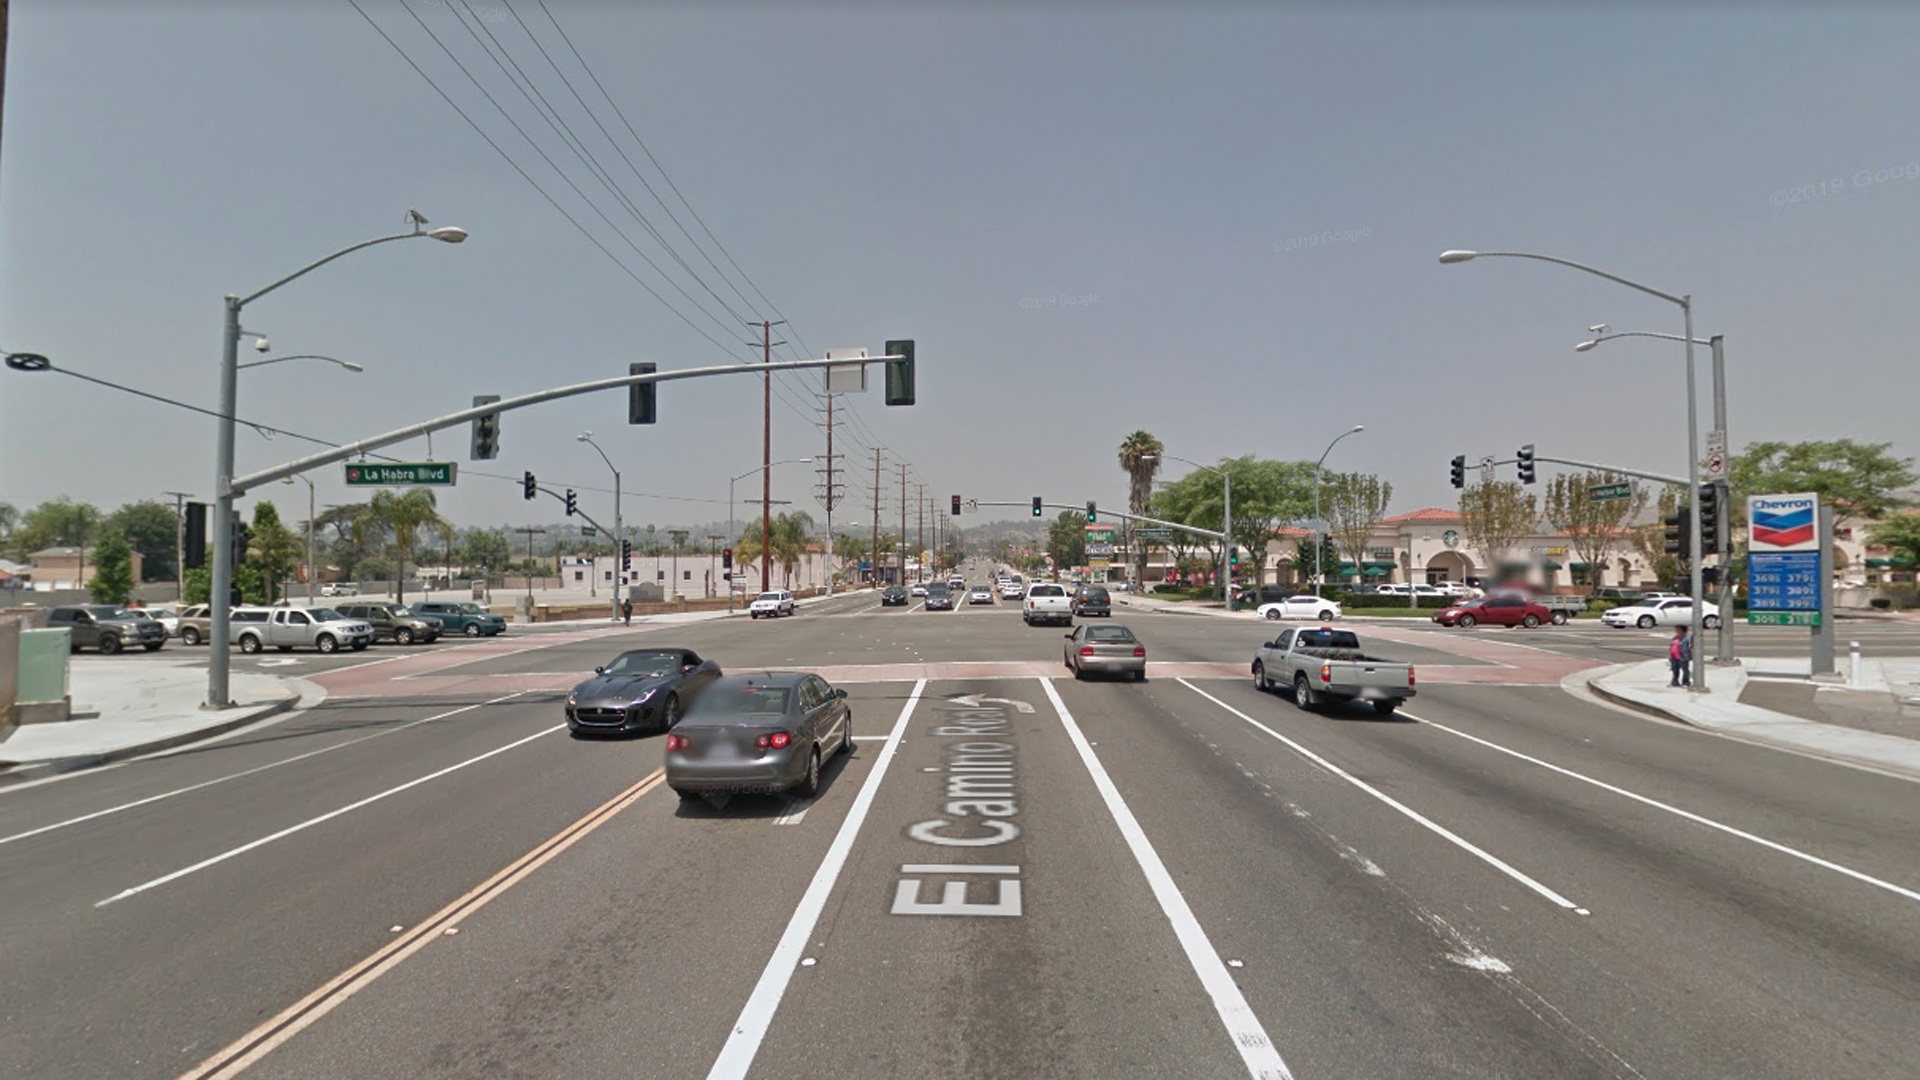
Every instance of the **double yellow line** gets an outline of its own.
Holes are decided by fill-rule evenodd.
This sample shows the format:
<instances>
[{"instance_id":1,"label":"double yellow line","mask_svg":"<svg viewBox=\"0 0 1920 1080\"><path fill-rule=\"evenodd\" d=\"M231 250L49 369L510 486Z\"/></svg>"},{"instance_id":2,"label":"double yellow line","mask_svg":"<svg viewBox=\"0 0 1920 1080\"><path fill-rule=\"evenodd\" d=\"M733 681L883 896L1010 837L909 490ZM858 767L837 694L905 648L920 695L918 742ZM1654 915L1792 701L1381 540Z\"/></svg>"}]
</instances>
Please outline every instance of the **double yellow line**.
<instances>
[{"instance_id":1,"label":"double yellow line","mask_svg":"<svg viewBox=\"0 0 1920 1080\"><path fill-rule=\"evenodd\" d=\"M212 1056L180 1075L179 1080L223 1080L235 1077L401 963L605 823L664 781L664 769L657 769L632 786L545 841L433 915Z\"/></svg>"}]
</instances>

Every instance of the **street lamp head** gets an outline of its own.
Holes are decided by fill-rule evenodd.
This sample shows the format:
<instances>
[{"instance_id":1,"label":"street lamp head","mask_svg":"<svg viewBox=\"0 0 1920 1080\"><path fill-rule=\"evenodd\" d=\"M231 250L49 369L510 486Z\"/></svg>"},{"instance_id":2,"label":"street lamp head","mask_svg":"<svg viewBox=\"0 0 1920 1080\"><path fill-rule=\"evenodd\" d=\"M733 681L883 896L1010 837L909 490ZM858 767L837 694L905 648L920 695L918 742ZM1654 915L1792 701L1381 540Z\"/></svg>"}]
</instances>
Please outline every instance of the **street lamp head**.
<instances>
[{"instance_id":1,"label":"street lamp head","mask_svg":"<svg viewBox=\"0 0 1920 1080\"><path fill-rule=\"evenodd\" d=\"M446 226L427 230L424 235L445 242L455 244L463 242L468 236L467 230L453 226Z\"/></svg>"},{"instance_id":2,"label":"street lamp head","mask_svg":"<svg viewBox=\"0 0 1920 1080\"><path fill-rule=\"evenodd\" d=\"M258 336L255 341L254 347L258 352L263 353L270 351L270 346L268 338L264 336Z\"/></svg>"},{"instance_id":3,"label":"street lamp head","mask_svg":"<svg viewBox=\"0 0 1920 1080\"><path fill-rule=\"evenodd\" d=\"M1575 352L1586 352L1591 350L1599 344L1599 340L1588 340L1580 343L1575 346Z\"/></svg>"},{"instance_id":4,"label":"street lamp head","mask_svg":"<svg viewBox=\"0 0 1920 1080\"><path fill-rule=\"evenodd\" d=\"M595 432L589 430L579 435L576 436L576 441L587 442L591 440Z\"/></svg>"},{"instance_id":5,"label":"street lamp head","mask_svg":"<svg viewBox=\"0 0 1920 1080\"><path fill-rule=\"evenodd\" d=\"M1594 324L1588 328L1590 333L1597 335L1602 335L1606 333L1609 328L1608 324Z\"/></svg>"},{"instance_id":6,"label":"street lamp head","mask_svg":"<svg viewBox=\"0 0 1920 1080\"><path fill-rule=\"evenodd\" d=\"M353 373L359 373L364 371L364 366L356 362L342 361L341 366L346 370Z\"/></svg>"},{"instance_id":7,"label":"street lamp head","mask_svg":"<svg viewBox=\"0 0 1920 1080\"><path fill-rule=\"evenodd\" d=\"M1359 433L1364 431L1365 429L1364 425L1356 425L1351 429L1350 433Z\"/></svg>"},{"instance_id":8,"label":"street lamp head","mask_svg":"<svg viewBox=\"0 0 1920 1080\"><path fill-rule=\"evenodd\" d=\"M1476 257L1477 252L1466 250L1449 250L1442 253L1439 257L1439 261L1443 264L1449 264L1469 261Z\"/></svg>"}]
</instances>

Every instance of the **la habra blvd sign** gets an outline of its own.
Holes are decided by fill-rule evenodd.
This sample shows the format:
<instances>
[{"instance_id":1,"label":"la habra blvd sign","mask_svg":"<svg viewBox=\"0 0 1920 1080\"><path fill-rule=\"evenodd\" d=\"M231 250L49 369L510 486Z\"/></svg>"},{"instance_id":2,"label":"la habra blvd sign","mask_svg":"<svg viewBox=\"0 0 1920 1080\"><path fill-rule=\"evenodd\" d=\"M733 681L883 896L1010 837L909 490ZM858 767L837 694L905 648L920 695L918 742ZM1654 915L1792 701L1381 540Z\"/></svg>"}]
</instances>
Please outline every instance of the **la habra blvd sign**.
<instances>
[{"instance_id":1,"label":"la habra blvd sign","mask_svg":"<svg viewBox=\"0 0 1920 1080\"><path fill-rule=\"evenodd\" d=\"M358 462L345 464L345 482L350 486L417 485L454 486L456 482L456 462L396 463L372 463Z\"/></svg>"}]
</instances>

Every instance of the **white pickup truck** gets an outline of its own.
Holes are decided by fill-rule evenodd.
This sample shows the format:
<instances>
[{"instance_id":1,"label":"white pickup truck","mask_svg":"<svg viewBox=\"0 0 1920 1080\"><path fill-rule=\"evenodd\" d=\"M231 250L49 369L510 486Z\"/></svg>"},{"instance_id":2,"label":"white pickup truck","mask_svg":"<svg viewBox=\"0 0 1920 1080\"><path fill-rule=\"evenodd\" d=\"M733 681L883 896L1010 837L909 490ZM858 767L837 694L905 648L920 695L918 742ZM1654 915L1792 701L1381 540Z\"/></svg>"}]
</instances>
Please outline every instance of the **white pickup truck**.
<instances>
[{"instance_id":1,"label":"white pickup truck","mask_svg":"<svg viewBox=\"0 0 1920 1080\"><path fill-rule=\"evenodd\" d=\"M1414 665L1367 656L1355 632L1322 627L1282 630L1275 639L1261 646L1251 665L1256 686L1263 691L1284 687L1290 688L1297 707L1308 711L1326 703L1360 700L1368 702L1380 715L1388 715L1416 694Z\"/></svg>"},{"instance_id":2,"label":"white pickup truck","mask_svg":"<svg viewBox=\"0 0 1920 1080\"><path fill-rule=\"evenodd\" d=\"M1066 587L1056 583L1034 583L1028 586L1022 606L1022 619L1029 626L1045 623L1073 624L1072 602Z\"/></svg>"}]
</instances>

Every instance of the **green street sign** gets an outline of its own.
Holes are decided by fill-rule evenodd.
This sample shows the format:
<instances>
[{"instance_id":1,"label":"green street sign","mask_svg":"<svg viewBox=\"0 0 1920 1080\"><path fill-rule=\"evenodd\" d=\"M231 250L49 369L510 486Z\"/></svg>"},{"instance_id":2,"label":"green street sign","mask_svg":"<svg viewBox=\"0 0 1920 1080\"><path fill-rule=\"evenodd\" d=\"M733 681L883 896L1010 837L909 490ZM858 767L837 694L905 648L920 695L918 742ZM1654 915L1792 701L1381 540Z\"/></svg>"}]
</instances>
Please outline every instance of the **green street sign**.
<instances>
[{"instance_id":1,"label":"green street sign","mask_svg":"<svg viewBox=\"0 0 1920 1080\"><path fill-rule=\"evenodd\" d=\"M1144 528L1136 531L1136 535L1143 539L1152 540L1166 540L1171 539L1172 533L1171 529L1153 528Z\"/></svg>"},{"instance_id":2,"label":"green street sign","mask_svg":"<svg viewBox=\"0 0 1920 1080\"><path fill-rule=\"evenodd\" d=\"M1799 626L1821 626L1821 613L1817 611L1749 611L1747 621L1754 625Z\"/></svg>"},{"instance_id":3,"label":"green street sign","mask_svg":"<svg viewBox=\"0 0 1920 1080\"><path fill-rule=\"evenodd\" d=\"M423 485L453 486L456 481L456 462L398 463L348 463L345 467L345 480L348 486Z\"/></svg>"},{"instance_id":4,"label":"green street sign","mask_svg":"<svg viewBox=\"0 0 1920 1080\"><path fill-rule=\"evenodd\" d=\"M1623 482L1610 484L1592 485L1588 487L1589 498L1598 501L1630 499L1632 496L1632 486L1630 482Z\"/></svg>"},{"instance_id":5,"label":"green street sign","mask_svg":"<svg viewBox=\"0 0 1920 1080\"><path fill-rule=\"evenodd\" d=\"M580 533L583 538L591 538L597 536L597 529L593 526L584 524L581 528Z\"/></svg>"}]
</instances>

